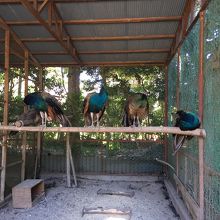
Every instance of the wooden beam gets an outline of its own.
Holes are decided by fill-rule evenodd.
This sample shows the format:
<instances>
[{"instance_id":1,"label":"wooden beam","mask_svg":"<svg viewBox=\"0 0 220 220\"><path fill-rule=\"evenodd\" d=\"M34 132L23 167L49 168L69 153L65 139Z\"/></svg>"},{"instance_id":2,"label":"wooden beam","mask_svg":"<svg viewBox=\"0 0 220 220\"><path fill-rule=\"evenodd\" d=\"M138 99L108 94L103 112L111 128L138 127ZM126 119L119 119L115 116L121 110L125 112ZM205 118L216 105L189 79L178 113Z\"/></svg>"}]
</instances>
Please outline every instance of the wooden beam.
<instances>
[{"instance_id":1,"label":"wooden beam","mask_svg":"<svg viewBox=\"0 0 220 220\"><path fill-rule=\"evenodd\" d=\"M0 126L0 130L4 130L11 131L11 130L18 131L22 131L37 132L35 131L44 132L87 132L89 133L96 132L100 133L105 132L134 133L154 133L175 134L179 134L183 135L196 136L205 138L206 137L206 133L204 129L198 129L191 131L183 131L176 127L167 127L159 126L139 127L134 127L136 128L128 127L93 127L95 128L87 127L45 127L47 128L39 127L24 127L6 126L2 125L4 126Z\"/></svg>"},{"instance_id":2,"label":"wooden beam","mask_svg":"<svg viewBox=\"0 0 220 220\"><path fill-rule=\"evenodd\" d=\"M60 15L59 11L56 6L57 5L53 4L54 12L57 17L60 21L60 25L62 28L67 38L67 39L71 39L71 37L67 29L63 24L63 20L61 15ZM79 56L72 41L68 40L67 41L68 48L69 46L77 56L78 58Z\"/></svg>"},{"instance_id":3,"label":"wooden beam","mask_svg":"<svg viewBox=\"0 0 220 220\"><path fill-rule=\"evenodd\" d=\"M164 92L165 96L164 101L165 106L163 107L165 108L164 111L164 126L168 126L168 85L169 87L168 82L168 66L166 65L164 69L165 75L165 85ZM168 162L168 138L169 137L165 136L163 153L163 157L164 161ZM163 166L164 173L167 174L167 166Z\"/></svg>"},{"instance_id":4,"label":"wooden beam","mask_svg":"<svg viewBox=\"0 0 220 220\"><path fill-rule=\"evenodd\" d=\"M8 125L8 116L9 104L8 106L9 100L9 79L10 59L10 32L9 30L5 30L5 61L4 66L5 70L4 77L4 104L3 121L3 125L6 126ZM3 136L1 156L1 167L2 167L1 171L1 175L0 194L0 200L1 202L4 201L5 186L6 176L6 168L7 148L7 130L3 131Z\"/></svg>"},{"instance_id":5,"label":"wooden beam","mask_svg":"<svg viewBox=\"0 0 220 220\"><path fill-rule=\"evenodd\" d=\"M83 2L81 3L92 2L96 2L111 1L119 1L117 0L53 0L55 4L56 3L78 3ZM20 0L0 0L2 2L0 3L11 4L19 4L20 2ZM41 3L45 0L38 0L38 3ZM36 0L28 0L31 3ZM133 0L125 0L128 1L135 1Z\"/></svg>"},{"instance_id":6,"label":"wooden beam","mask_svg":"<svg viewBox=\"0 0 220 220\"><path fill-rule=\"evenodd\" d=\"M96 19L78 20L63 20L63 24L66 25L75 25L94 24L114 24L133 23L137 23L156 22L176 22L181 20L183 18L180 16L166 16L162 17L154 17L136 18L123 18L105 19ZM40 25L40 22L38 21L30 21L28 20L24 21L10 20L6 22L9 25ZM46 1L48 0L44 0Z\"/></svg>"},{"instance_id":7,"label":"wooden beam","mask_svg":"<svg viewBox=\"0 0 220 220\"><path fill-rule=\"evenodd\" d=\"M89 55L98 54L119 54L142 53L168 53L169 51L169 49L144 49L140 50L107 50L89 51L78 51L78 54L85 55L85 54ZM37 51L39 52L34 52L31 54L36 55L66 55L67 53L63 51Z\"/></svg>"},{"instance_id":8,"label":"wooden beam","mask_svg":"<svg viewBox=\"0 0 220 220\"><path fill-rule=\"evenodd\" d=\"M130 40L145 40L164 39L174 39L175 35L171 34L165 34L163 35L146 35L128 36L118 36L100 37L71 37L70 39L74 41L111 41ZM56 42L57 40L58 39L51 37L53 38L22 38L21 41L24 42ZM67 39L69 38L65 37L62 39L59 40L65 41L69 40ZM4 39L0 39L0 42L4 42Z\"/></svg>"},{"instance_id":9,"label":"wooden beam","mask_svg":"<svg viewBox=\"0 0 220 220\"><path fill-rule=\"evenodd\" d=\"M171 48L170 56L172 56L176 50L181 41L183 40L186 35L188 20L188 18L190 14L193 9L192 6L194 5L194 1L196 0L186 0L185 5L183 12L182 19L179 23L175 36L175 40L174 38Z\"/></svg>"},{"instance_id":10,"label":"wooden beam","mask_svg":"<svg viewBox=\"0 0 220 220\"><path fill-rule=\"evenodd\" d=\"M69 54L73 57L76 62L80 64L81 62L79 58L76 53L75 49L73 48L67 47L66 43L63 41L63 37L60 37L57 33L53 31L46 21L42 18L37 10L33 8L31 4L26 0L20 0L24 7L37 19L40 23L53 37L55 41L59 42L59 43L68 53Z\"/></svg>"},{"instance_id":11,"label":"wooden beam","mask_svg":"<svg viewBox=\"0 0 220 220\"><path fill-rule=\"evenodd\" d=\"M167 180L165 178L164 182L168 193L174 207L179 215L181 220L187 220L191 219L191 216L184 203L183 202L183 201L176 192L174 188L172 183L171 183Z\"/></svg>"},{"instance_id":12,"label":"wooden beam","mask_svg":"<svg viewBox=\"0 0 220 220\"><path fill-rule=\"evenodd\" d=\"M39 14L46 6L50 0L44 0L44 2L42 2L40 6L39 5L38 9Z\"/></svg>"},{"instance_id":13,"label":"wooden beam","mask_svg":"<svg viewBox=\"0 0 220 220\"><path fill-rule=\"evenodd\" d=\"M91 51L79 51L79 54L83 55L84 54L123 54L140 53L168 53L169 51L169 49L143 49L139 50L107 50Z\"/></svg>"},{"instance_id":14,"label":"wooden beam","mask_svg":"<svg viewBox=\"0 0 220 220\"><path fill-rule=\"evenodd\" d=\"M177 29L176 36L172 44L170 52L167 58L167 62L168 64L176 53L178 47L180 47L183 42L185 38L190 32L193 27L199 18L199 12L197 15L191 23L186 32L184 37L181 38L182 28L182 23L183 21L179 23L179 25ZM200 0L201 3L201 7L200 12L206 9L210 1L211 0ZM194 3L189 0L188 0L189 4L188 5L192 4ZM186 4L187 6L187 1ZM183 17L182 20L184 19ZM192 0L194 1L196 0Z\"/></svg>"},{"instance_id":15,"label":"wooden beam","mask_svg":"<svg viewBox=\"0 0 220 220\"><path fill-rule=\"evenodd\" d=\"M185 187L178 177L174 174L173 173L173 177L179 190L180 190L182 196L189 211L193 217L193 219L202 220L204 220L205 219L201 219L199 216L200 211L199 208L198 204L196 202L186 189Z\"/></svg>"},{"instance_id":16,"label":"wooden beam","mask_svg":"<svg viewBox=\"0 0 220 220\"><path fill-rule=\"evenodd\" d=\"M25 177L26 158L26 152L27 138L27 134L25 131L22 136L22 157L21 174L21 181L24 181ZM25 74L24 79L25 79L24 92L25 97L28 93L28 83L29 67L29 52L27 51L25 51L24 69ZM24 106L24 112L28 111L27 110L27 106Z\"/></svg>"},{"instance_id":17,"label":"wooden beam","mask_svg":"<svg viewBox=\"0 0 220 220\"><path fill-rule=\"evenodd\" d=\"M141 66L152 65L163 66L165 63L165 59L164 61L153 60L151 61L124 61L106 62L85 62L81 63L80 66ZM52 62L48 63L41 63L43 67L44 66L51 66L49 67L55 66L61 67L59 66L79 66L79 65L79 64L71 62L64 62L60 63L56 62Z\"/></svg>"},{"instance_id":18,"label":"wooden beam","mask_svg":"<svg viewBox=\"0 0 220 220\"><path fill-rule=\"evenodd\" d=\"M199 100L199 116L201 120L201 127L203 127L203 123L204 103L204 29L205 23L204 19L205 13L206 12L202 11L200 13L200 27L199 46L199 73L198 80ZM204 150L205 144L203 139L199 137L199 199L200 215L200 219L203 220L204 218Z\"/></svg>"},{"instance_id":19,"label":"wooden beam","mask_svg":"<svg viewBox=\"0 0 220 220\"><path fill-rule=\"evenodd\" d=\"M0 26L5 30L11 31L10 32L10 33L13 38L21 48L25 51L29 51L29 55L31 59L32 59L36 66L41 66L39 62L30 52L23 43L13 30L11 30L11 28L6 24L5 20L1 17L0 18Z\"/></svg>"}]
</instances>

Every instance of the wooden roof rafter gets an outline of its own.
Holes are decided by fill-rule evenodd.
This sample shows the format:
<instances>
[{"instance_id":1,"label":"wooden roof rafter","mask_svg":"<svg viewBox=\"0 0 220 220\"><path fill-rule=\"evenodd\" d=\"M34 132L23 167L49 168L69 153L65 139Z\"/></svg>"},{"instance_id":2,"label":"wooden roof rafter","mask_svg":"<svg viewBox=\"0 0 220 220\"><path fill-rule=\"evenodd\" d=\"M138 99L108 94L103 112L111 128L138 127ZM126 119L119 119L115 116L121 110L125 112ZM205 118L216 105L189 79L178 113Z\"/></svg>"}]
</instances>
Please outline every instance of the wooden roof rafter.
<instances>
[{"instance_id":1,"label":"wooden roof rafter","mask_svg":"<svg viewBox=\"0 0 220 220\"><path fill-rule=\"evenodd\" d=\"M65 33L67 37L67 41L68 47L71 47L77 57L79 57L79 56L76 50L72 41L71 42L71 37L69 33L68 32L67 28L63 25L64 22L61 15L60 15L59 11L56 6L56 4L52 3L53 9L54 9L54 13L57 19L59 19L59 22L61 27Z\"/></svg>"},{"instance_id":2,"label":"wooden roof rafter","mask_svg":"<svg viewBox=\"0 0 220 220\"><path fill-rule=\"evenodd\" d=\"M72 37L72 35L69 39L69 37L65 37L60 40L65 41L71 40L74 41L111 41L130 40L144 40L163 39L174 39L176 35L172 34L160 34L158 35L144 35L126 36L117 36L99 37ZM53 38L22 38L20 39L24 42L56 42L57 40L58 39L51 37ZM3 42L4 40L5 39L0 39L0 42Z\"/></svg>"},{"instance_id":3,"label":"wooden roof rafter","mask_svg":"<svg viewBox=\"0 0 220 220\"><path fill-rule=\"evenodd\" d=\"M163 16L159 17L154 17L136 18L122 18L104 19L94 19L68 20L63 20L62 23L68 25L75 25L94 24L113 24L132 23L137 23L156 22L168 22L179 21L183 18L180 16ZM40 25L40 22L38 21L23 21L11 20L6 22L8 23L6 24L13 25Z\"/></svg>"},{"instance_id":4,"label":"wooden roof rafter","mask_svg":"<svg viewBox=\"0 0 220 220\"><path fill-rule=\"evenodd\" d=\"M79 51L78 54L119 54L136 53L167 53L171 50L167 49L144 49L140 50L103 50L83 51ZM65 55L66 53L67 52L59 51L53 51L49 52L43 51L39 51L37 52L33 52L34 55L57 55L55 54L61 55Z\"/></svg>"},{"instance_id":5,"label":"wooden roof rafter","mask_svg":"<svg viewBox=\"0 0 220 220\"><path fill-rule=\"evenodd\" d=\"M14 31L12 30L11 29L2 17L0 17L0 26L5 30L9 31L13 38L22 49L26 52L28 52L29 56L32 60L35 65L39 67L41 67L41 64L39 62L32 54L28 49L23 43ZM19 52L14 51L14 54L21 57L23 55L19 54L17 53Z\"/></svg>"},{"instance_id":6,"label":"wooden roof rafter","mask_svg":"<svg viewBox=\"0 0 220 220\"><path fill-rule=\"evenodd\" d=\"M169 63L173 56L176 54L177 50L182 43L185 38L198 19L199 17L199 12L195 18L192 17L195 7L196 0L186 0L186 1L182 17L182 20L180 21L171 47L170 52L167 59L167 63ZM201 6L200 11L203 11L207 6L210 0L199 0L200 6ZM187 24L188 26L188 19L190 16L191 14L191 18L190 23L188 28Z\"/></svg>"},{"instance_id":7,"label":"wooden roof rafter","mask_svg":"<svg viewBox=\"0 0 220 220\"><path fill-rule=\"evenodd\" d=\"M38 9L34 8L28 0L20 0L20 1L25 8L31 13L33 17L35 17L46 30L52 35L55 40L56 41L67 51L69 55L73 57L76 62L80 64L81 63L80 59L77 54L76 51L76 49L70 46L70 45L67 40L67 43L63 41L64 35L63 37L62 29L63 28L59 29L57 24L56 27L58 31L59 34L57 34L57 32L53 30L51 26L41 17L39 12ZM49 17L48 20L50 19ZM57 23L58 25L58 22ZM67 37L68 39L68 36Z\"/></svg>"}]
</instances>

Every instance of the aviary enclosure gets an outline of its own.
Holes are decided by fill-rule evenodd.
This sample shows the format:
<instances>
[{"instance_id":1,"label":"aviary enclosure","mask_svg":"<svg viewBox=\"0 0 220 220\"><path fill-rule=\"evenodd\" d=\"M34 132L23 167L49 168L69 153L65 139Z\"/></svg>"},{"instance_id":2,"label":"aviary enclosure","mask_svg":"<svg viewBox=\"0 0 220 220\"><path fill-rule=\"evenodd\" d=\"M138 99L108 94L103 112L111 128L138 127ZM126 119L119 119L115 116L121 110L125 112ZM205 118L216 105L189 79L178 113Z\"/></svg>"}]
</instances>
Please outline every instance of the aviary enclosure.
<instances>
[{"instance_id":1,"label":"aviary enclosure","mask_svg":"<svg viewBox=\"0 0 220 220\"><path fill-rule=\"evenodd\" d=\"M2 126L1 157L1 202L11 193L11 188L24 179L38 176L40 172L67 172L67 184L70 185L70 172L69 149L72 151L76 173L131 175L163 175L166 180L171 199L175 188L184 202L192 219L200 219L215 220L220 219L220 149L219 145L220 137L220 100L219 96L220 72L219 48L220 40L220 0L190 0L146 1L140 0L114 1L64 0L45 1L37 0L33 1L23 0L1 0L0 2L1 80L2 84L1 109ZM23 108L22 97L32 90L42 90L45 85L45 67L71 67L69 74L78 74L83 70L90 71L92 77L96 72L96 68L101 72L107 85L116 76L121 90L116 90L114 85L108 87L112 101L103 122L105 126L98 128L85 128L80 118L81 112L75 107L80 105L80 99L73 98L76 102L72 110L68 103L64 107L69 115L70 109L76 116L73 126L68 128L54 127L41 128L37 127L22 127L18 128L9 124L13 111L17 112ZM160 102L160 112L151 111L148 122L141 128L125 128L120 125L120 110L123 100L116 100L126 94L123 90L126 80L114 75L117 70L132 77L146 75L152 72L162 74L160 85L156 87L161 89L157 98L151 100L151 105ZM178 109L182 109L197 112L202 121L201 129L190 132L185 132L173 127L172 112ZM10 92L9 83L13 74L14 68L23 68L24 90L19 100L15 100L20 106L9 101L16 98ZM173 157L173 133L188 134L195 136ZM173 201L175 207L181 218L185 219L178 202ZM16 138L11 138L8 134L11 130L20 132ZM29 80L31 75L34 82L34 88L28 87ZM130 74L136 70L142 70L144 74ZM143 79L137 79L133 81L140 85ZM113 100L117 101L118 109L113 107ZM153 91L152 84L148 85L148 90ZM42 143L42 134L47 137ZM156 158L166 163L159 163ZM128 91L126 85L124 89ZM57 137L58 133L60 142Z\"/></svg>"}]
</instances>

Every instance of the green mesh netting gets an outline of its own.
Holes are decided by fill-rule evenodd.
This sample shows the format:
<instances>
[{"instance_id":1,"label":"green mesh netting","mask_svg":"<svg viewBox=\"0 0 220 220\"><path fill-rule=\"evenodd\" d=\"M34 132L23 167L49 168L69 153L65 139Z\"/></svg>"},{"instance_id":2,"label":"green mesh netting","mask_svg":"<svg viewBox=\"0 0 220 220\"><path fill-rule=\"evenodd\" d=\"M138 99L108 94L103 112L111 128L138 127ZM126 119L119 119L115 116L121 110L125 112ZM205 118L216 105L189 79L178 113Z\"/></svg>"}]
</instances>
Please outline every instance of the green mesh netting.
<instances>
[{"instance_id":1,"label":"green mesh netting","mask_svg":"<svg viewBox=\"0 0 220 220\"><path fill-rule=\"evenodd\" d=\"M101 136L106 136L101 133L100 139L96 137L96 139L83 139L72 146L72 148L75 164L76 172L80 173L101 174L160 174L162 171L162 164L158 163L155 158L163 159L163 144L159 142L149 141L149 137L145 137L146 134L121 134L119 139L113 138L114 134L107 134L107 137L101 138ZM65 143L63 143L62 151L55 149L47 148L47 150L44 149L42 163L42 170L45 172L65 172L66 167L65 156Z\"/></svg>"},{"instance_id":2,"label":"green mesh netting","mask_svg":"<svg viewBox=\"0 0 220 220\"><path fill-rule=\"evenodd\" d=\"M175 123L172 121L171 112L177 108L176 103L177 96L179 96L179 105L178 109L194 112L198 114L198 87L199 47L199 23L197 22L181 46L180 55L180 72L179 85L177 78L178 71L177 62L177 56L173 59L169 66L168 87L168 103L169 107L168 108L169 126L171 126ZM182 147L179 151L178 156L178 173L180 179L185 186L188 191L193 197L198 202L198 141L196 137L195 137L188 141L184 143L185 148ZM174 137L170 136L169 141L169 152L168 159L171 164L176 168L175 159L177 156L172 156L173 148L173 138ZM177 87L179 87L179 95L178 93Z\"/></svg>"},{"instance_id":3,"label":"green mesh netting","mask_svg":"<svg viewBox=\"0 0 220 220\"><path fill-rule=\"evenodd\" d=\"M7 165L14 163L16 163L16 164L12 166L8 166L6 169L6 173L5 192L5 196L9 195L12 191L12 187L13 187L19 183L20 183L21 179L21 164L22 163L18 162L22 160L22 137L21 135L11 136L7 143ZM35 148L36 150L36 144L35 146L36 141L33 140L33 135L27 133L26 157L25 178L33 178L34 176L34 169L36 153ZM1 157L1 150L0 152L0 159Z\"/></svg>"},{"instance_id":4,"label":"green mesh netting","mask_svg":"<svg viewBox=\"0 0 220 220\"><path fill-rule=\"evenodd\" d=\"M220 1L214 0L210 2L207 10L205 18L205 52L204 83L204 128L206 129L207 135L205 142L205 161L206 165L205 170L205 214L206 218L211 220L220 219L220 162L219 164L220 156L220 94L219 90L220 84L220 20Z\"/></svg>"},{"instance_id":5,"label":"green mesh netting","mask_svg":"<svg viewBox=\"0 0 220 220\"><path fill-rule=\"evenodd\" d=\"M205 219L214 220L220 219L220 165L219 161L220 155L220 99L219 91L220 81L220 18L220 1L212 0L208 7L205 18L205 36L204 47L205 51L204 62L204 116L203 125L207 134L205 141L205 163L204 167L205 207ZM198 113L198 85L199 45L199 32L200 24L199 20L181 46L180 67L180 82L179 86L180 90L180 108ZM196 137L186 143L186 148L182 148L179 153L179 158L178 162L179 170L179 176L189 193L198 201L198 188L199 184L198 179L198 142ZM169 112L169 126L171 123L170 113L175 103L176 92L175 87L177 69L175 65L176 60L174 59L169 66L169 92L168 96ZM174 159L169 155L168 159L171 164L173 164ZM169 144L172 144L172 138L171 136Z\"/></svg>"},{"instance_id":6,"label":"green mesh netting","mask_svg":"<svg viewBox=\"0 0 220 220\"><path fill-rule=\"evenodd\" d=\"M168 68L168 126L173 126L172 114L175 110L176 112L176 92L177 86L178 64L178 59L177 54L172 60ZM173 139L172 135L169 135L168 140L168 160L170 164L174 167L175 167L175 158L176 157L172 156L173 150ZM173 171L169 169L169 174L172 178Z\"/></svg>"}]
</instances>

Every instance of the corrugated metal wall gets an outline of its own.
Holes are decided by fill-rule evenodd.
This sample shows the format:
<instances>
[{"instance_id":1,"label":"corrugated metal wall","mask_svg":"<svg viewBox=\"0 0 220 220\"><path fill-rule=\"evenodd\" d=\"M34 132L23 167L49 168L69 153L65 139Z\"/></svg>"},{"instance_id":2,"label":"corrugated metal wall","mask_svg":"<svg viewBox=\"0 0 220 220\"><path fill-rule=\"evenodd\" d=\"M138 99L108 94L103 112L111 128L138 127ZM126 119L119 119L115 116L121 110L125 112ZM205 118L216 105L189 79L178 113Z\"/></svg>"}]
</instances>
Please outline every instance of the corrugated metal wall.
<instances>
[{"instance_id":1,"label":"corrugated metal wall","mask_svg":"<svg viewBox=\"0 0 220 220\"><path fill-rule=\"evenodd\" d=\"M131 142L108 142L102 141L98 141L86 142L84 141L73 146L72 147L72 151L74 159L75 164L76 172L80 173L101 174L158 174L162 172L162 165L155 161L155 158L163 159L163 145L162 143L142 141L138 142L133 141ZM65 156L65 144L64 149L59 151L47 148L43 151L42 168L42 172L65 172L66 161ZM114 147L111 146L114 144Z\"/></svg>"}]
</instances>

